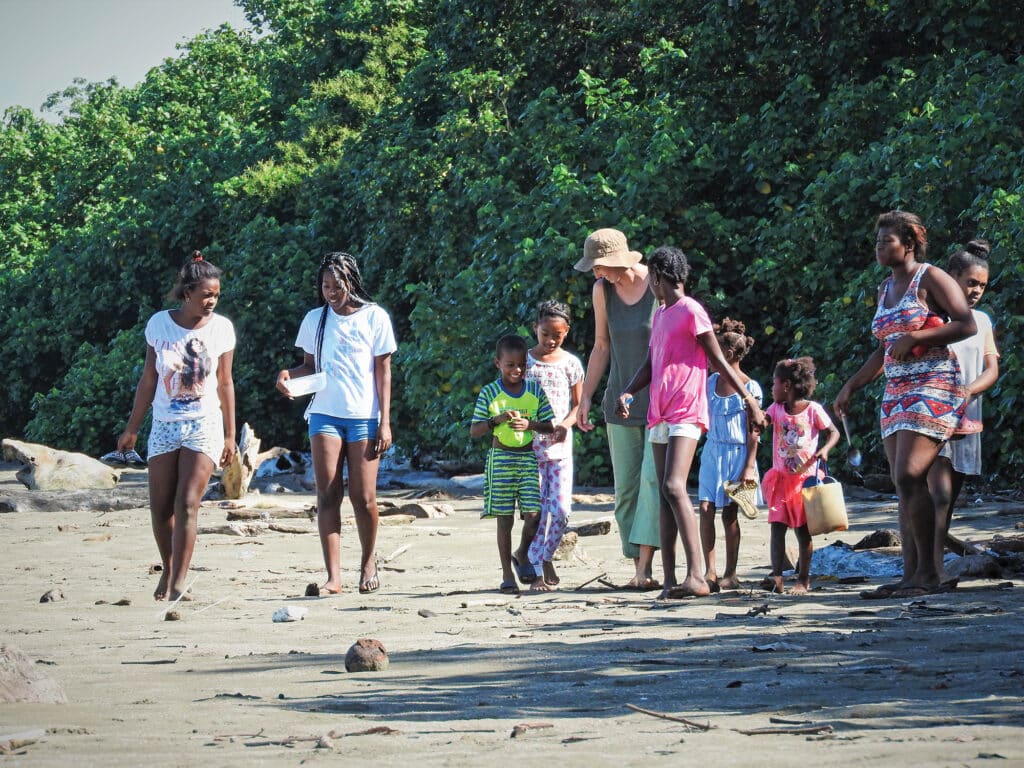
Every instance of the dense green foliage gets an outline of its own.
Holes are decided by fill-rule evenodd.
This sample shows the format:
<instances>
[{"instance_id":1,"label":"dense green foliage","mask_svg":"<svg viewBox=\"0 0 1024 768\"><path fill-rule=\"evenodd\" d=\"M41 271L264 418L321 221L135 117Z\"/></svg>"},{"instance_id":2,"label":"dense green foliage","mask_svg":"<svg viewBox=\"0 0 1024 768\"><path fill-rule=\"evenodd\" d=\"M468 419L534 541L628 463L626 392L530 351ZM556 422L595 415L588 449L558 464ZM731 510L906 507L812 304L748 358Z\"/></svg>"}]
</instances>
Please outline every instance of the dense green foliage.
<instances>
[{"instance_id":1,"label":"dense green foliage","mask_svg":"<svg viewBox=\"0 0 1024 768\"><path fill-rule=\"evenodd\" d=\"M317 301L313 277L321 253L339 248L359 254L370 291L393 314L401 348L395 360L396 438L407 450L459 456L481 450L468 439L467 420L478 387L493 376L491 344L504 331L530 332L533 305L543 298L565 299L575 312L571 343L585 357L592 339L590 277L571 270L589 230L616 225L643 251L666 242L683 246L693 263L692 290L716 316L743 318L758 342L747 366L765 385L777 358L811 353L819 364L818 400L828 401L872 348L868 328L881 271L873 260L874 216L899 206L919 213L929 227L932 262L977 234L994 242L992 284L983 307L993 316L1003 353L1001 378L988 397L987 467L1007 479L1024 471L1024 451L1014 437L1024 426L1015 406L1024 378L1017 351L1023 331L1024 221L1024 70L1019 3L820 0L813 8L797 0L585 0L484 3L462 0L241 0L260 34L223 28L200 36L135 87L79 83L51 100L63 121L49 126L24 110L8 110L0 127L1 358L10 392L0 411L1 432L95 453L109 449L126 419L142 358L142 327L172 284L176 267L197 246L226 271L220 310L235 322L240 342L234 363L239 419L250 422L267 443L302 444L301 406L287 403L272 389L276 370L298 360L292 341L303 312ZM576 438L580 481L607 480L606 452L601 431ZM870 458L882 465L871 392L863 394L851 422Z\"/></svg>"}]
</instances>

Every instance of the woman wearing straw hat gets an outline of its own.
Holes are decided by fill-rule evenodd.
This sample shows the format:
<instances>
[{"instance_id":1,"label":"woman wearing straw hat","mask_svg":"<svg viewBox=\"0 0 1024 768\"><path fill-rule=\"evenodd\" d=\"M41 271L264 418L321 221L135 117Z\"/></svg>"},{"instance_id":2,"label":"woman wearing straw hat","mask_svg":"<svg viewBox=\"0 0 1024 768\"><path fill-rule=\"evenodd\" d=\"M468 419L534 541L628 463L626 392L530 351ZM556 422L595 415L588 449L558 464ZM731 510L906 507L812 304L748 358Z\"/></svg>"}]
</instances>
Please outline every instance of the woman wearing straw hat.
<instances>
[{"instance_id":1,"label":"woman wearing straw hat","mask_svg":"<svg viewBox=\"0 0 1024 768\"><path fill-rule=\"evenodd\" d=\"M584 254L574 267L581 272L593 271L595 281L592 292L595 326L595 341L586 369L577 421L582 432L595 429L588 416L593 397L606 369L609 375L602 403L614 476L615 512L624 556L633 558L636 573L626 586L633 589L645 590L661 588L652 577L653 558L660 544L659 518L660 498L651 445L646 436L647 390L637 394L629 417L623 418L616 413L617 398L633 374L645 360L649 345L652 317L657 304L649 286L648 269L641 261L641 253L629 249L626 237L620 230L607 228L597 230L588 236L584 244Z\"/></svg>"}]
</instances>

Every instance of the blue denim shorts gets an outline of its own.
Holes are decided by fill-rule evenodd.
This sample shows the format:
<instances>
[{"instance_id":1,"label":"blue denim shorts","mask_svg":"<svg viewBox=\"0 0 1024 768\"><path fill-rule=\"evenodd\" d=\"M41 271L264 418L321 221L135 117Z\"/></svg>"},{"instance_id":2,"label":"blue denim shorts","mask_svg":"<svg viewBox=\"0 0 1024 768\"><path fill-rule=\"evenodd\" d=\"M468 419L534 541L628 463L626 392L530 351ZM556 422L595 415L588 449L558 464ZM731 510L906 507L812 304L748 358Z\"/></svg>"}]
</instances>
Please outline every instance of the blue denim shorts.
<instances>
[{"instance_id":1,"label":"blue denim shorts","mask_svg":"<svg viewBox=\"0 0 1024 768\"><path fill-rule=\"evenodd\" d=\"M308 433L311 438L317 434L340 438L343 442L350 443L376 439L379 424L377 419L357 419L333 417L325 414L311 413L309 416Z\"/></svg>"}]
</instances>

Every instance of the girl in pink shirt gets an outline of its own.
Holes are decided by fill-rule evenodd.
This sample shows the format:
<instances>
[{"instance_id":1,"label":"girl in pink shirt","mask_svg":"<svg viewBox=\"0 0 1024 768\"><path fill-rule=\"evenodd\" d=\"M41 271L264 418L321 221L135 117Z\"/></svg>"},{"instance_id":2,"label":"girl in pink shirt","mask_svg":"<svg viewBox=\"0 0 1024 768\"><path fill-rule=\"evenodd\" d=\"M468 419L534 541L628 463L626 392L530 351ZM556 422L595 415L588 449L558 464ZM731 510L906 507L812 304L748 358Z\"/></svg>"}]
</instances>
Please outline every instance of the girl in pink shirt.
<instances>
[{"instance_id":1,"label":"girl in pink shirt","mask_svg":"<svg viewBox=\"0 0 1024 768\"><path fill-rule=\"evenodd\" d=\"M648 261L652 290L661 304L654 315L648 356L618 399L619 414L627 418L633 395L645 387L650 386L648 424L662 500L660 517L661 549L664 573L663 597L703 596L711 592L704 578L698 521L686 489L687 478L701 433L707 429L708 417L706 385L709 358L738 391L745 392L742 382L723 356L707 313L697 301L685 295L685 283L689 273L689 266L684 253L679 248L664 246L653 251ZM687 571L683 583L677 583L675 573L675 548L677 536L682 537ZM751 427L764 428L766 421L755 399L748 393L745 399Z\"/></svg>"}]
</instances>

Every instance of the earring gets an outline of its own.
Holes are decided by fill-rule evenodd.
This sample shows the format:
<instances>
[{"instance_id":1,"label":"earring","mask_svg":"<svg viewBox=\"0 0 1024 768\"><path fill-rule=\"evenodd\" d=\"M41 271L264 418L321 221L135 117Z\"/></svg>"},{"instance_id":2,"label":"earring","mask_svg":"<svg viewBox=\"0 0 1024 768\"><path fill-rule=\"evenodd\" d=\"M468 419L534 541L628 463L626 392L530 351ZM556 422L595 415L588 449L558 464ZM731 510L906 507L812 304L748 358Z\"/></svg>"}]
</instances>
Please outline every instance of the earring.
<instances>
[{"instance_id":1,"label":"earring","mask_svg":"<svg viewBox=\"0 0 1024 768\"><path fill-rule=\"evenodd\" d=\"M185 298L185 302L186 304L190 302L190 297L186 296Z\"/></svg>"}]
</instances>

